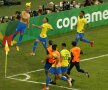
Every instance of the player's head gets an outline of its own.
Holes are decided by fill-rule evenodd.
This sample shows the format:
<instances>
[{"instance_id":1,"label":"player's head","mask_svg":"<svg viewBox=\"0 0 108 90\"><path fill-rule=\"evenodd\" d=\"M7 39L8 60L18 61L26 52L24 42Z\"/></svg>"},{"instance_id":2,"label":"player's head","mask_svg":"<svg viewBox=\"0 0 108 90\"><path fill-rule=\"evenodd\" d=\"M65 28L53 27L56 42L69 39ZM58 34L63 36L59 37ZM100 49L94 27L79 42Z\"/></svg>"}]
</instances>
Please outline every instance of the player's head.
<instances>
[{"instance_id":1,"label":"player's head","mask_svg":"<svg viewBox=\"0 0 108 90\"><path fill-rule=\"evenodd\" d=\"M29 13L31 8L31 2L27 3L26 2L26 7L25 11Z\"/></svg>"},{"instance_id":2,"label":"player's head","mask_svg":"<svg viewBox=\"0 0 108 90\"><path fill-rule=\"evenodd\" d=\"M55 44L53 45L52 46L52 50L55 51L57 50L57 45Z\"/></svg>"},{"instance_id":3,"label":"player's head","mask_svg":"<svg viewBox=\"0 0 108 90\"><path fill-rule=\"evenodd\" d=\"M49 45L53 45L53 41L51 40L49 40Z\"/></svg>"},{"instance_id":4,"label":"player's head","mask_svg":"<svg viewBox=\"0 0 108 90\"><path fill-rule=\"evenodd\" d=\"M72 41L72 46L77 46L77 43L74 41Z\"/></svg>"},{"instance_id":5,"label":"player's head","mask_svg":"<svg viewBox=\"0 0 108 90\"><path fill-rule=\"evenodd\" d=\"M43 20L43 23L47 23L49 21L47 17L46 16Z\"/></svg>"},{"instance_id":6,"label":"player's head","mask_svg":"<svg viewBox=\"0 0 108 90\"><path fill-rule=\"evenodd\" d=\"M80 12L80 17L83 17L85 14L85 12L83 11Z\"/></svg>"},{"instance_id":7,"label":"player's head","mask_svg":"<svg viewBox=\"0 0 108 90\"><path fill-rule=\"evenodd\" d=\"M66 47L66 43L62 43L61 45L63 50L64 47L65 49Z\"/></svg>"}]
</instances>

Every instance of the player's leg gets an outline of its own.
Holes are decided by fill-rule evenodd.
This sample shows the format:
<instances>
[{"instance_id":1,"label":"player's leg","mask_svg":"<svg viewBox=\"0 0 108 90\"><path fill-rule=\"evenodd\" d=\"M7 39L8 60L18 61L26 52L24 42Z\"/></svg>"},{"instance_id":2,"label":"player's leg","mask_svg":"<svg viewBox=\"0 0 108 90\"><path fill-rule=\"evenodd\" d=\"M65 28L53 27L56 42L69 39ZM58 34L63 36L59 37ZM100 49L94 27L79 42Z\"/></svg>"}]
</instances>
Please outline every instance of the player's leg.
<instances>
[{"instance_id":1,"label":"player's leg","mask_svg":"<svg viewBox=\"0 0 108 90\"><path fill-rule=\"evenodd\" d=\"M48 70L48 74L46 80L46 89L44 90L48 90L50 88L48 87L51 81L51 75L54 74L55 74L55 69L56 68L52 67Z\"/></svg>"},{"instance_id":2,"label":"player's leg","mask_svg":"<svg viewBox=\"0 0 108 90\"><path fill-rule=\"evenodd\" d=\"M82 32L80 40L82 41L90 44L90 46L93 46L94 42L86 39L84 38L84 34Z\"/></svg>"},{"instance_id":3,"label":"player's leg","mask_svg":"<svg viewBox=\"0 0 108 90\"><path fill-rule=\"evenodd\" d=\"M42 41L43 46L45 49L47 53L47 45L48 39L47 38L43 38Z\"/></svg>"},{"instance_id":4,"label":"player's leg","mask_svg":"<svg viewBox=\"0 0 108 90\"><path fill-rule=\"evenodd\" d=\"M78 72L84 73L88 78L89 76L88 72L87 72L80 68L80 63L79 62L75 62L75 66Z\"/></svg>"},{"instance_id":5,"label":"player's leg","mask_svg":"<svg viewBox=\"0 0 108 90\"><path fill-rule=\"evenodd\" d=\"M68 79L66 76L62 76L62 72L61 67L60 67L56 68L56 70L57 78L64 81L67 81L70 87L72 86L72 82L71 84L72 79Z\"/></svg>"},{"instance_id":6,"label":"player's leg","mask_svg":"<svg viewBox=\"0 0 108 90\"><path fill-rule=\"evenodd\" d=\"M80 35L81 34L77 33L76 37L76 41L75 39L76 42L77 44L80 39Z\"/></svg>"},{"instance_id":7,"label":"player's leg","mask_svg":"<svg viewBox=\"0 0 108 90\"><path fill-rule=\"evenodd\" d=\"M71 70L74 66L74 62L70 62L70 64L68 68L67 74L70 75Z\"/></svg>"},{"instance_id":8,"label":"player's leg","mask_svg":"<svg viewBox=\"0 0 108 90\"><path fill-rule=\"evenodd\" d=\"M67 77L69 80L70 76L67 74L68 68L69 67L61 67L62 75Z\"/></svg>"},{"instance_id":9,"label":"player's leg","mask_svg":"<svg viewBox=\"0 0 108 90\"><path fill-rule=\"evenodd\" d=\"M36 47L39 41L40 42L41 41L41 37L39 35L38 39L35 40L34 43L32 50L31 56L32 54L34 56L36 51Z\"/></svg>"}]
</instances>

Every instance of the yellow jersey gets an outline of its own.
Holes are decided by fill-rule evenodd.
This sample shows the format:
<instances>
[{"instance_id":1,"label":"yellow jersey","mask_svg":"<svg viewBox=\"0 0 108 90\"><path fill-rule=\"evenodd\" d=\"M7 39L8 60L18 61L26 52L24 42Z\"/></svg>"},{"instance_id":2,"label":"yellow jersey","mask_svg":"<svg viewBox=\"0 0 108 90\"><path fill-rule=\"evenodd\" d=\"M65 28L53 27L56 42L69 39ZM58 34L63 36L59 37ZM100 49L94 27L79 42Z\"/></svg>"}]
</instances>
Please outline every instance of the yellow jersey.
<instances>
[{"instance_id":1,"label":"yellow jersey","mask_svg":"<svg viewBox=\"0 0 108 90\"><path fill-rule=\"evenodd\" d=\"M80 33L84 33L84 25L87 24L87 20L85 18L81 18L78 16L77 28L77 32Z\"/></svg>"},{"instance_id":2,"label":"yellow jersey","mask_svg":"<svg viewBox=\"0 0 108 90\"><path fill-rule=\"evenodd\" d=\"M43 24L42 25L42 30L40 34L41 39L42 38L46 38L47 36L47 31L53 29L53 28L50 24L46 23L45 23Z\"/></svg>"},{"instance_id":3,"label":"yellow jersey","mask_svg":"<svg viewBox=\"0 0 108 90\"><path fill-rule=\"evenodd\" d=\"M68 60L71 56L70 53L67 49L63 49L60 53L62 58L62 62L61 65L65 67L67 67L69 63Z\"/></svg>"},{"instance_id":4,"label":"yellow jersey","mask_svg":"<svg viewBox=\"0 0 108 90\"><path fill-rule=\"evenodd\" d=\"M60 54L56 49L56 51L52 53L54 62L52 65L52 67L61 67L61 61Z\"/></svg>"}]
</instances>

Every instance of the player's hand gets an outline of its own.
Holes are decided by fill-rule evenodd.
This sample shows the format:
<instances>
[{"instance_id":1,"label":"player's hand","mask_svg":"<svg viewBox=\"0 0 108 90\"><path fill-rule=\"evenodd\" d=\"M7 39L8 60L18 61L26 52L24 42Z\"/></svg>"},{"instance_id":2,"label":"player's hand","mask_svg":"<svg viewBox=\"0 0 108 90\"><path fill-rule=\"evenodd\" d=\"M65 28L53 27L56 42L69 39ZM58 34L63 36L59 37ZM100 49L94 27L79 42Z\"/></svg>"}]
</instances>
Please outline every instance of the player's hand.
<instances>
[{"instance_id":1,"label":"player's hand","mask_svg":"<svg viewBox=\"0 0 108 90\"><path fill-rule=\"evenodd\" d=\"M83 29L82 31L84 32L86 30Z\"/></svg>"},{"instance_id":2,"label":"player's hand","mask_svg":"<svg viewBox=\"0 0 108 90\"><path fill-rule=\"evenodd\" d=\"M35 24L32 24L32 26L35 26Z\"/></svg>"}]
</instances>

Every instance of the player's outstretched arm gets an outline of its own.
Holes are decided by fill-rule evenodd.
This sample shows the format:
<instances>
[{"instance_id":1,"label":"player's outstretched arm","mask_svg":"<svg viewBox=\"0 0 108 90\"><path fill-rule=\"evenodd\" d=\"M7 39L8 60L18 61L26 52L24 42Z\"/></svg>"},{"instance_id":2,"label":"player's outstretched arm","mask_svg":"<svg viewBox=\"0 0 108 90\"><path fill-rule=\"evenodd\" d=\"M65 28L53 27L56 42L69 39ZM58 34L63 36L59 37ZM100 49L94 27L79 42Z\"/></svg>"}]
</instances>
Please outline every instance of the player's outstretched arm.
<instances>
[{"instance_id":1,"label":"player's outstretched arm","mask_svg":"<svg viewBox=\"0 0 108 90\"><path fill-rule=\"evenodd\" d=\"M38 26L34 24L32 24L32 26L40 29L42 28L42 26Z\"/></svg>"}]
</instances>

